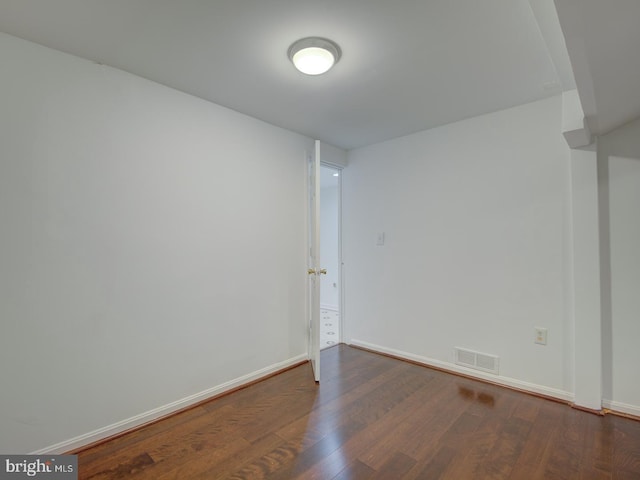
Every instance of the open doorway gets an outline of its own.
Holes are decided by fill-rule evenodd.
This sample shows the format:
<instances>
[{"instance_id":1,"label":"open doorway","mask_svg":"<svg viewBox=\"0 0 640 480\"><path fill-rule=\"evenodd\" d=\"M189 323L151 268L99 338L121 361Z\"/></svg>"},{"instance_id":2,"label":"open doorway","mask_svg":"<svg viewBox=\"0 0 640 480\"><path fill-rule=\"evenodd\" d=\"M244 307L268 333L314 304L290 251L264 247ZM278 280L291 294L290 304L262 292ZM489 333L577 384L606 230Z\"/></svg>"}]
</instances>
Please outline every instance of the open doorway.
<instances>
[{"instance_id":1,"label":"open doorway","mask_svg":"<svg viewBox=\"0 0 640 480\"><path fill-rule=\"evenodd\" d=\"M341 170L327 165L321 165L320 170L320 259L323 267L328 272L321 276L320 295L320 348L323 349L341 343L341 282L340 229Z\"/></svg>"}]
</instances>

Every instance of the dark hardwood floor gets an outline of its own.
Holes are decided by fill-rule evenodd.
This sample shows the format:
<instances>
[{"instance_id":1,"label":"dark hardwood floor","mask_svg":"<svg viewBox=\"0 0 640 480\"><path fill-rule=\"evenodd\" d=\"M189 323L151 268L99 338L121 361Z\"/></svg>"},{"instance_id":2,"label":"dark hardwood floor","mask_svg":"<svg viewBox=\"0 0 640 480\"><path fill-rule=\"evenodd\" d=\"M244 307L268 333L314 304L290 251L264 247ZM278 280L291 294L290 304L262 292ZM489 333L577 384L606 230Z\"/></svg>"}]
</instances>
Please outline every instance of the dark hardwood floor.
<instances>
[{"instance_id":1,"label":"dark hardwood floor","mask_svg":"<svg viewBox=\"0 0 640 480\"><path fill-rule=\"evenodd\" d=\"M322 351L322 384L314 384L308 363L136 431L79 453L79 479L294 479L504 479L640 479L640 422L611 415L602 417L570 408L566 405L349 347L341 345Z\"/></svg>"}]
</instances>

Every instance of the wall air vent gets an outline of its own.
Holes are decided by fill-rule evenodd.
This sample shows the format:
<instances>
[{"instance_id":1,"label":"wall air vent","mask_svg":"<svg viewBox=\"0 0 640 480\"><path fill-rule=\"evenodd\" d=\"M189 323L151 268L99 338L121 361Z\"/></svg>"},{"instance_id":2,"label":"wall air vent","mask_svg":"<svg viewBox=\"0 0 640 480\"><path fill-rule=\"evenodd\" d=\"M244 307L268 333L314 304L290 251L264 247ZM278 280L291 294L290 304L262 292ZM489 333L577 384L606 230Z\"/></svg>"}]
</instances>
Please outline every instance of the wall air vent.
<instances>
[{"instance_id":1,"label":"wall air vent","mask_svg":"<svg viewBox=\"0 0 640 480\"><path fill-rule=\"evenodd\" d=\"M478 370L498 375L499 371L499 357L470 350L457 347L455 347L454 352L455 364Z\"/></svg>"}]
</instances>

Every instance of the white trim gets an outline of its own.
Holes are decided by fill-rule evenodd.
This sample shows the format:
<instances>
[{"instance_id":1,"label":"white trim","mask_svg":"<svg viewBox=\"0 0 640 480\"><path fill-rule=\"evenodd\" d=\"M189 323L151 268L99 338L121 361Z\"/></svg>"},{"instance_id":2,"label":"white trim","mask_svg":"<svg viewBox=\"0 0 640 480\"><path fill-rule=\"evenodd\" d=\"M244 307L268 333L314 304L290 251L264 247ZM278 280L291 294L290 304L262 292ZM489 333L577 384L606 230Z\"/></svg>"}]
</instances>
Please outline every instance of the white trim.
<instances>
[{"instance_id":1,"label":"white trim","mask_svg":"<svg viewBox=\"0 0 640 480\"><path fill-rule=\"evenodd\" d=\"M365 342L351 339L350 345L357 346L377 352L387 354L422 364L427 366L431 366L448 371L453 373L457 373L509 387L558 399L569 402L574 401L574 396L572 393L557 389L498 375L487 374L471 369L456 365L452 363L438 360Z\"/></svg>"},{"instance_id":2,"label":"white trim","mask_svg":"<svg viewBox=\"0 0 640 480\"><path fill-rule=\"evenodd\" d=\"M53 454L61 454L84 446L109 437L144 424L190 406L207 399L237 388L265 377L301 362L308 360L308 354L303 354L269 366L192 395L183 398L179 400L93 431L49 446L30 453L34 455Z\"/></svg>"},{"instance_id":3,"label":"white trim","mask_svg":"<svg viewBox=\"0 0 640 480\"><path fill-rule=\"evenodd\" d=\"M602 402L602 406L612 411L632 415L640 418L640 406L637 406L615 401L603 399Z\"/></svg>"},{"instance_id":4,"label":"white trim","mask_svg":"<svg viewBox=\"0 0 640 480\"><path fill-rule=\"evenodd\" d=\"M338 312L339 310L338 306L336 305L325 304L321 304L320 306L321 310L326 310L334 312Z\"/></svg>"},{"instance_id":5,"label":"white trim","mask_svg":"<svg viewBox=\"0 0 640 480\"><path fill-rule=\"evenodd\" d=\"M338 296L339 307L338 305L339 321L338 342L340 343L344 341L345 335L345 284L343 246L343 171L341 168L338 180L338 254L339 266L338 279L339 283ZM347 164L348 157L345 161Z\"/></svg>"}]
</instances>

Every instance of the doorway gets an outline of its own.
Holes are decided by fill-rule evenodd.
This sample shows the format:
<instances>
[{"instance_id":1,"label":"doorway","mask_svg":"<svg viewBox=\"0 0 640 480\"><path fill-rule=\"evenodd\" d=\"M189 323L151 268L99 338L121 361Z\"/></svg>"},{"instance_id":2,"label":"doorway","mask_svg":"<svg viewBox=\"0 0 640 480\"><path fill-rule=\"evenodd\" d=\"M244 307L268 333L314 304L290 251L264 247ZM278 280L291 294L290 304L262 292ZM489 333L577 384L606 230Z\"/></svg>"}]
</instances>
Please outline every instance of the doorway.
<instances>
[{"instance_id":1,"label":"doorway","mask_svg":"<svg viewBox=\"0 0 640 480\"><path fill-rule=\"evenodd\" d=\"M327 273L321 276L320 293L320 350L339 344L342 340L342 327L341 296L342 288L341 280L340 217L341 185L341 170L332 166L321 164L320 173L320 260Z\"/></svg>"}]
</instances>

